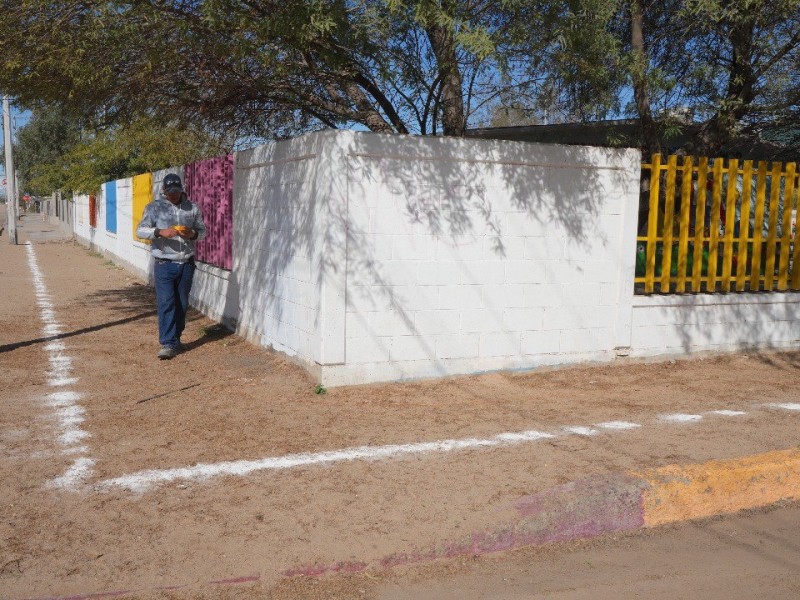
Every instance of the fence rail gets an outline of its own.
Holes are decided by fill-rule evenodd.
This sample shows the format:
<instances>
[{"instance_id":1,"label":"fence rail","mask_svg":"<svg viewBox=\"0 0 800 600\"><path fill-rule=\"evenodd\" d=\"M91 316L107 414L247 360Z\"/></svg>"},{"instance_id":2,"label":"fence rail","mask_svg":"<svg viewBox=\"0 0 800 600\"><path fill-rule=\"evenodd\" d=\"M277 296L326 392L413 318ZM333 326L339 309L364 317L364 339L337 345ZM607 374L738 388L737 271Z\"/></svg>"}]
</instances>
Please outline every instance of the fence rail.
<instances>
[{"instance_id":1,"label":"fence rail","mask_svg":"<svg viewBox=\"0 0 800 600\"><path fill-rule=\"evenodd\" d=\"M660 154L654 154L651 163L642 164L644 178L649 170L649 206L646 236L637 237L636 293L711 293L800 290L800 252L796 224L798 200L798 173L795 163L739 161L735 159L669 156L664 164Z\"/></svg>"}]
</instances>

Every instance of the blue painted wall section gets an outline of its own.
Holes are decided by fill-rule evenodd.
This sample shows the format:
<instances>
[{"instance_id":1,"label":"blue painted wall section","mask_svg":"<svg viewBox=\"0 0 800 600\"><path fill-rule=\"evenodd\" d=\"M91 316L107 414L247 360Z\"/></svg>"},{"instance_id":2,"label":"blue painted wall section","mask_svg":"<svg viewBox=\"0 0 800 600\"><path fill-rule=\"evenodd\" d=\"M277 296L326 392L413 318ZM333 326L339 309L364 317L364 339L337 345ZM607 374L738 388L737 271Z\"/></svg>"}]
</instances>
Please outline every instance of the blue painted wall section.
<instances>
[{"instance_id":1,"label":"blue painted wall section","mask_svg":"<svg viewBox=\"0 0 800 600\"><path fill-rule=\"evenodd\" d=\"M105 190L104 190L106 214L106 228L108 232L115 233L117 232L117 186L116 181L104 183Z\"/></svg>"}]
</instances>

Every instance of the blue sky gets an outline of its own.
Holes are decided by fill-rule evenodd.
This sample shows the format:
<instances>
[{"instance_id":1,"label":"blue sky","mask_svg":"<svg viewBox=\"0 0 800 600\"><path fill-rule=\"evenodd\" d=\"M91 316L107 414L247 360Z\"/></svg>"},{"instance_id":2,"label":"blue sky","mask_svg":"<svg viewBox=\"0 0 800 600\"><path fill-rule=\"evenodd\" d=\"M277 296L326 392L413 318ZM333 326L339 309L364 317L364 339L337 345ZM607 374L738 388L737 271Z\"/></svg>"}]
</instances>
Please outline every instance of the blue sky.
<instances>
[{"instance_id":1,"label":"blue sky","mask_svg":"<svg viewBox=\"0 0 800 600\"><path fill-rule=\"evenodd\" d=\"M26 124L30 117L30 111L20 111L12 105L11 113L12 115L12 128L16 136L16 131L13 126L16 125L16 130L22 127ZM0 176L5 177L5 159L4 154L0 158ZM0 190L0 196L5 196L5 189ZM0 146L2 146L2 140L0 140Z\"/></svg>"}]
</instances>

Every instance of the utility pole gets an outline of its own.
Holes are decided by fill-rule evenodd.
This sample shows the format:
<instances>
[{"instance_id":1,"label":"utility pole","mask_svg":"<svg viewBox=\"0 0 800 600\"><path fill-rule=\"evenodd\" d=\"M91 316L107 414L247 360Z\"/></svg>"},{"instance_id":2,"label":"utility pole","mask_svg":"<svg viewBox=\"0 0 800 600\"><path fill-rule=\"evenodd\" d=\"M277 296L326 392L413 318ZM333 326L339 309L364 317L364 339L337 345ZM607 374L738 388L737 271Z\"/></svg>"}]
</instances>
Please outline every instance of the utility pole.
<instances>
[{"instance_id":1,"label":"utility pole","mask_svg":"<svg viewBox=\"0 0 800 600\"><path fill-rule=\"evenodd\" d=\"M9 242L13 245L18 244L16 224L18 203L16 189L16 173L13 160L10 108L9 96L3 96L3 120L5 155L6 193L7 222L9 237Z\"/></svg>"}]
</instances>

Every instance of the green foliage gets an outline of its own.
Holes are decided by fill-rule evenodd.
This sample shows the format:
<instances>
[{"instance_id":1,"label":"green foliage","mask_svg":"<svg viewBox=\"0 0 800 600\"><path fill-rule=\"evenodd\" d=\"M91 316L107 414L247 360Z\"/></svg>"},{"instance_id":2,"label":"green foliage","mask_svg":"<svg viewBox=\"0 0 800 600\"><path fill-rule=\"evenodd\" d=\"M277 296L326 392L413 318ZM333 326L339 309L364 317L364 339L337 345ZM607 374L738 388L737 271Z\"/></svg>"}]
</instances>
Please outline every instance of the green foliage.
<instances>
[{"instance_id":1,"label":"green foliage","mask_svg":"<svg viewBox=\"0 0 800 600\"><path fill-rule=\"evenodd\" d=\"M293 2L213 0L147 0L140 2L88 0L58 0L44 4L36 0L14 0L0 12L0 25L8 35L0 42L0 85L25 103L41 100L66 104L91 117L123 124L147 114L171 122L218 130L233 128L237 136L280 137L321 126L340 127L357 123L376 131L431 133L444 128L459 136L470 115L495 97L499 83L491 65L501 65L510 46L509 27L520 2L485 0L297 0Z\"/></svg>"},{"instance_id":2,"label":"green foliage","mask_svg":"<svg viewBox=\"0 0 800 600\"><path fill-rule=\"evenodd\" d=\"M48 109L40 107L34 110L32 117L26 125L20 129L16 146L16 164L24 191L39 196L48 195L58 189L64 189L67 173L57 166L62 156L72 149L80 141L81 131L77 121L58 107L54 106Z\"/></svg>"},{"instance_id":3,"label":"green foliage","mask_svg":"<svg viewBox=\"0 0 800 600\"><path fill-rule=\"evenodd\" d=\"M47 195L57 190L91 193L97 191L104 182L180 164L226 152L230 146L217 138L195 129L162 124L150 118L141 118L127 126L91 131L80 128L75 117L56 106L40 106L34 109L30 121L20 130L17 153L25 190L37 195Z\"/></svg>"},{"instance_id":4,"label":"green foliage","mask_svg":"<svg viewBox=\"0 0 800 600\"><path fill-rule=\"evenodd\" d=\"M159 163L155 147L145 157L132 156L124 131L138 123L167 123L178 131L225 131L228 138L279 138L322 127L362 127L381 132L462 135L465 127L508 118L532 121L588 120L617 116L650 116L663 130L676 108L707 124L697 143L710 153L743 129L793 121L800 112L800 0L663 0L659 2L604 0L251 0L50 0L4 0L0 16L0 86L27 106L40 102L62 105L82 117L81 144L96 144L98 171L125 173ZM99 182L92 165L83 165L73 185L85 189ZM62 169L33 174L44 188L61 185ZM640 15L643 40L634 43L633 6ZM73 166L89 156L77 150Z\"/></svg>"},{"instance_id":5,"label":"green foliage","mask_svg":"<svg viewBox=\"0 0 800 600\"><path fill-rule=\"evenodd\" d=\"M313 392L317 395L323 395L327 393L327 391L326 387L321 384L317 384L314 388Z\"/></svg>"}]
</instances>

